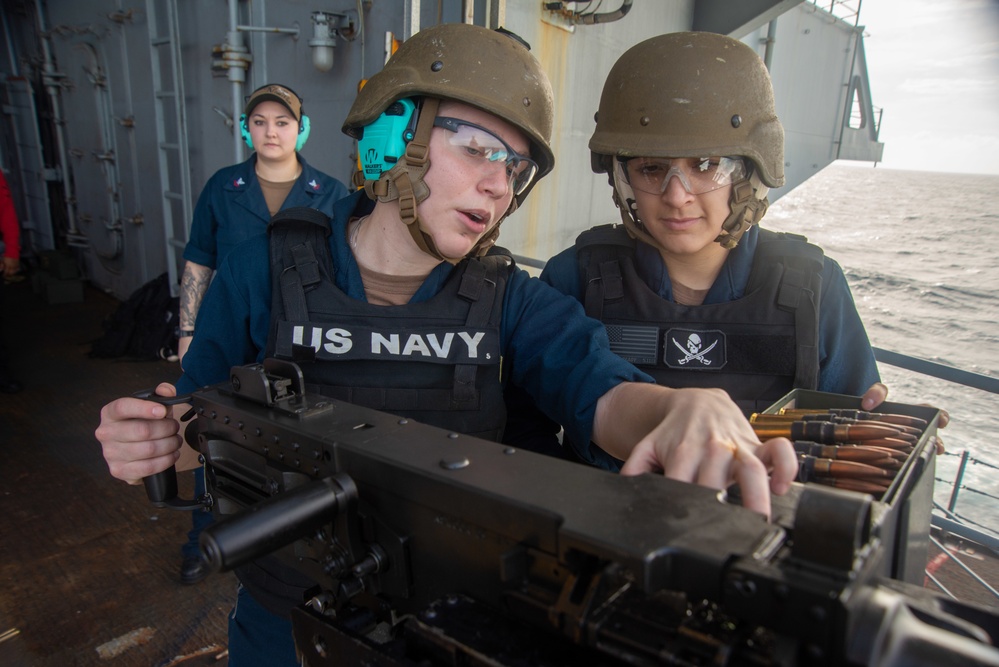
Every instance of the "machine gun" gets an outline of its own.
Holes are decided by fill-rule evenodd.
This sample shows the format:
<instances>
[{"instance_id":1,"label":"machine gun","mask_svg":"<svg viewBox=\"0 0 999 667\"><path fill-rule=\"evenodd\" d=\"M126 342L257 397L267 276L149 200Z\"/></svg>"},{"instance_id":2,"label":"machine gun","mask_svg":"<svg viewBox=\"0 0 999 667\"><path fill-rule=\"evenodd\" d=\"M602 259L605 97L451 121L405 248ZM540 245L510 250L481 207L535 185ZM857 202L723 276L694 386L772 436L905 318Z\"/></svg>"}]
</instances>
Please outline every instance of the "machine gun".
<instances>
[{"instance_id":1,"label":"machine gun","mask_svg":"<svg viewBox=\"0 0 999 667\"><path fill-rule=\"evenodd\" d=\"M196 415L197 445L205 460L210 502L221 519L202 534L202 552L215 570L226 570L271 553L315 583L292 616L296 642L308 666L331 665L864 665L879 666L999 665L999 619L992 609L957 602L881 575L882 544L870 495L796 484L789 495L775 499L773 522L730 502L727 494L651 475L627 477L431 427L406 419L307 393L301 371L293 364L268 359L264 364L232 368L231 380L188 396ZM158 503L190 507L169 497L177 487L159 480Z\"/></svg>"}]
</instances>

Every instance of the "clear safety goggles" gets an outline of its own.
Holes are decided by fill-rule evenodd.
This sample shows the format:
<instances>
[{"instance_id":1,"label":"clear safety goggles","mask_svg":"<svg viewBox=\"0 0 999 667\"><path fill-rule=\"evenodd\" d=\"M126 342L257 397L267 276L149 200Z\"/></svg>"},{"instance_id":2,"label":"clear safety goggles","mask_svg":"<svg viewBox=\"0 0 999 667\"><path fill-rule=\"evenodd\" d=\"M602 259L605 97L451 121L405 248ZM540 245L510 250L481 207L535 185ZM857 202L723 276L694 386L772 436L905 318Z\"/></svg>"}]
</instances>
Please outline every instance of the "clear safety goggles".
<instances>
[{"instance_id":1,"label":"clear safety goggles","mask_svg":"<svg viewBox=\"0 0 999 667\"><path fill-rule=\"evenodd\" d=\"M650 194L660 194L664 193L672 177L676 176L688 193L696 195L716 190L744 178L747 173L745 161L738 157L668 158L658 158L640 157L617 161L624 176L633 189Z\"/></svg>"},{"instance_id":2,"label":"clear safety goggles","mask_svg":"<svg viewBox=\"0 0 999 667\"><path fill-rule=\"evenodd\" d=\"M536 162L529 157L517 153L503 140L487 129L472 123L456 118L439 116L434 119L433 126L448 130L447 141L470 165L478 168L501 161L505 164L508 180L514 195L519 195L528 187L537 173L539 168Z\"/></svg>"}]
</instances>

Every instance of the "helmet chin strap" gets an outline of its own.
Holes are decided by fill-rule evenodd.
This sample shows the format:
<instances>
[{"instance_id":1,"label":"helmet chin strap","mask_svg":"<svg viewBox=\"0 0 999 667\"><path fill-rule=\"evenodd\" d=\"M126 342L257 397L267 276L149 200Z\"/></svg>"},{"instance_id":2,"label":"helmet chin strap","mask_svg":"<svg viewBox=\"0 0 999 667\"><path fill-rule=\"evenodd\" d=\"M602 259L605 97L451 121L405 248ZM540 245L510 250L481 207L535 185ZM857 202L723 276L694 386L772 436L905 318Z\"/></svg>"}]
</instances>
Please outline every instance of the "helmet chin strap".
<instances>
[{"instance_id":1,"label":"helmet chin strap","mask_svg":"<svg viewBox=\"0 0 999 667\"><path fill-rule=\"evenodd\" d=\"M613 196L614 202L618 208L623 223L630 236L662 251L666 250L646 231L638 216L636 199L632 188L625 177L622 164L615 158L610 158L611 162L608 170L608 178L613 188Z\"/></svg>"},{"instance_id":2,"label":"helmet chin strap","mask_svg":"<svg viewBox=\"0 0 999 667\"><path fill-rule=\"evenodd\" d=\"M414 138L407 145L403 159L376 181L365 181L364 187L369 198L382 202L398 200L401 218L420 250L439 260L455 265L465 257L447 257L439 251L432 236L425 231L417 211L418 204L428 198L431 192L424 179L430 166L429 155L429 145L430 135L440 102L438 98L426 97L420 109ZM466 256L484 256L497 241L501 221L516 209L517 203L515 198L504 215L473 247Z\"/></svg>"},{"instance_id":3,"label":"helmet chin strap","mask_svg":"<svg viewBox=\"0 0 999 667\"><path fill-rule=\"evenodd\" d=\"M770 189L761 181L754 169L750 177L733 184L732 194L729 202L730 214L722 224L722 231L714 240L727 249L732 249L736 247L743 234L763 217L769 206L767 195ZM625 178L618 161L614 159L613 186L614 201L618 208L624 225L630 236L662 251L666 251L645 228L638 216L636 199L632 188Z\"/></svg>"},{"instance_id":4,"label":"helmet chin strap","mask_svg":"<svg viewBox=\"0 0 999 667\"><path fill-rule=\"evenodd\" d=\"M722 225L722 231L715 240L728 250L736 247L743 234L754 224L758 223L764 216L769 206L767 196L769 189L760 179L755 169L749 177L734 184L729 204L731 213Z\"/></svg>"}]
</instances>

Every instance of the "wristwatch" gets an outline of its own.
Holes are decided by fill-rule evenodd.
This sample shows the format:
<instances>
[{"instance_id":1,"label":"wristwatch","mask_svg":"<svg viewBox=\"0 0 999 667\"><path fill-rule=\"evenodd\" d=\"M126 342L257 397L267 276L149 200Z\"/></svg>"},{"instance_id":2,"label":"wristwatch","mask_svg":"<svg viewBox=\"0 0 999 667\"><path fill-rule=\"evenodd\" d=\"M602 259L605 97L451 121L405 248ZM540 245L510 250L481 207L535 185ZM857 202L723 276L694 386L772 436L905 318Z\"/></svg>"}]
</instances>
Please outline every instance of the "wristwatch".
<instances>
[{"instance_id":1,"label":"wristwatch","mask_svg":"<svg viewBox=\"0 0 999 667\"><path fill-rule=\"evenodd\" d=\"M175 335L177 338L190 337L194 336L194 330L183 330L178 327L175 330Z\"/></svg>"}]
</instances>

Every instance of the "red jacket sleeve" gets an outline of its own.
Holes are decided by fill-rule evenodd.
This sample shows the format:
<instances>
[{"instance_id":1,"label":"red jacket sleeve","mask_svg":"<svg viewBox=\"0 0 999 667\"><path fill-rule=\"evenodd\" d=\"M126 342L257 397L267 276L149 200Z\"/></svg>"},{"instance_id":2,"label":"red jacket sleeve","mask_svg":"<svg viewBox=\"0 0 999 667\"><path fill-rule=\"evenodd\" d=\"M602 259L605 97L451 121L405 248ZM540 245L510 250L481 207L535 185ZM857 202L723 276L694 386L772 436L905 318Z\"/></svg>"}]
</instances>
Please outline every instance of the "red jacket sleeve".
<instances>
[{"instance_id":1,"label":"red jacket sleeve","mask_svg":"<svg viewBox=\"0 0 999 667\"><path fill-rule=\"evenodd\" d=\"M0 235L5 245L3 256L20 259L20 228L16 212L7 182L0 170Z\"/></svg>"}]
</instances>

